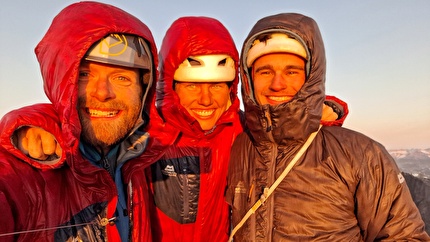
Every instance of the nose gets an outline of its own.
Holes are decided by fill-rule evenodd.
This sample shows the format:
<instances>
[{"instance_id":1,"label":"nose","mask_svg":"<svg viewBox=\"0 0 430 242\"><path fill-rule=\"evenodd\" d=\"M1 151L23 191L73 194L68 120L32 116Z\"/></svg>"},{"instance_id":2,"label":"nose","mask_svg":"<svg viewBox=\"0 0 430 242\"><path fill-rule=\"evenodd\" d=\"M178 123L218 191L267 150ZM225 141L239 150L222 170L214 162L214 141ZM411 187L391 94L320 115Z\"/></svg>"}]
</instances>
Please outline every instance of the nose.
<instances>
[{"instance_id":1,"label":"nose","mask_svg":"<svg viewBox=\"0 0 430 242\"><path fill-rule=\"evenodd\" d=\"M104 76L99 76L94 82L91 88L90 92L91 96L92 96L100 101L107 101L107 100L115 98L115 94L113 90L112 84L110 82L108 77Z\"/></svg>"},{"instance_id":2,"label":"nose","mask_svg":"<svg viewBox=\"0 0 430 242\"><path fill-rule=\"evenodd\" d=\"M275 74L272 80L270 85L270 89L274 91L280 91L286 88L287 88L287 81L286 81L281 73L275 73Z\"/></svg>"},{"instance_id":3,"label":"nose","mask_svg":"<svg viewBox=\"0 0 430 242\"><path fill-rule=\"evenodd\" d=\"M201 105L207 106L211 105L213 100L212 95L212 93L210 91L209 86L205 85L201 87L200 95L198 100Z\"/></svg>"}]
</instances>

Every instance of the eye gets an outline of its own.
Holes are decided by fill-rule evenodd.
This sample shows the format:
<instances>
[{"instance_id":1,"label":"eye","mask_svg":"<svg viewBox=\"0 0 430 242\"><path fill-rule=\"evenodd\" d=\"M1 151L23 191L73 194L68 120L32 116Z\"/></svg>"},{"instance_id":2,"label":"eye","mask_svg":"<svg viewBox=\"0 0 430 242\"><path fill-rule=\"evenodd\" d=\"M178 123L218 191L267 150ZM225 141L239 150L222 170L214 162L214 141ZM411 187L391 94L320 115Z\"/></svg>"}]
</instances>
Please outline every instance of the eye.
<instances>
[{"instance_id":1,"label":"eye","mask_svg":"<svg viewBox=\"0 0 430 242\"><path fill-rule=\"evenodd\" d=\"M117 80L122 81L126 81L130 80L128 77L124 76L119 76L118 75Z\"/></svg>"},{"instance_id":2,"label":"eye","mask_svg":"<svg viewBox=\"0 0 430 242\"><path fill-rule=\"evenodd\" d=\"M300 69L289 69L287 70L286 70L285 74L290 76L294 76L303 74L304 72L304 70Z\"/></svg>"},{"instance_id":3,"label":"eye","mask_svg":"<svg viewBox=\"0 0 430 242\"><path fill-rule=\"evenodd\" d=\"M78 77L80 81L88 81L90 77L90 73L89 70L80 70L78 74L79 75Z\"/></svg>"},{"instance_id":4,"label":"eye","mask_svg":"<svg viewBox=\"0 0 430 242\"><path fill-rule=\"evenodd\" d=\"M131 85L133 82L134 78L132 76L124 74L116 74L111 77L111 80L118 85L127 86Z\"/></svg>"},{"instance_id":5,"label":"eye","mask_svg":"<svg viewBox=\"0 0 430 242\"><path fill-rule=\"evenodd\" d=\"M191 83L187 84L186 83L186 88L191 89L189 90L194 90L198 87L194 84Z\"/></svg>"},{"instance_id":6,"label":"eye","mask_svg":"<svg viewBox=\"0 0 430 242\"><path fill-rule=\"evenodd\" d=\"M212 85L211 84L211 89L216 90L220 90L224 89L224 88L226 85L226 83L216 83Z\"/></svg>"},{"instance_id":7,"label":"eye","mask_svg":"<svg viewBox=\"0 0 430 242\"><path fill-rule=\"evenodd\" d=\"M257 71L257 75L266 76L271 75L272 73L272 71L268 69L264 69Z\"/></svg>"}]
</instances>

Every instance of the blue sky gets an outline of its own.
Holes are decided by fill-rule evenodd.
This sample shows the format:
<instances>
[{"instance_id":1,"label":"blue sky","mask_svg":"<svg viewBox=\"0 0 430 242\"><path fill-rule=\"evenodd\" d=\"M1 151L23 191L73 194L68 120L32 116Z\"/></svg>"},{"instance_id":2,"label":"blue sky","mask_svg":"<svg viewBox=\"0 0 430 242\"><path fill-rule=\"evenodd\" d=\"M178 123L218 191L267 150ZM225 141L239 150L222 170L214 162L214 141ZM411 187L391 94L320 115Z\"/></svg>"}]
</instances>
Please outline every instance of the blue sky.
<instances>
[{"instance_id":1,"label":"blue sky","mask_svg":"<svg viewBox=\"0 0 430 242\"><path fill-rule=\"evenodd\" d=\"M356 1L328 0L324 1L316 0L219 0L215 1L197 0L180 1L174 0L100 0L126 10L140 19L150 27L159 47L165 32L172 22L179 17L189 15L217 17L229 29L239 49L253 24L262 17L282 12L298 12L312 17L318 22L325 42L327 61L327 71L326 93L340 98L348 103L350 112L344 126L363 133L383 144L388 149L411 148L430 148L430 29L430 0L368 0ZM34 54L34 48L45 33L54 17L63 7L78 1L66 0L14 0L3 3L0 9L0 49L0 117L11 110L26 105L48 101L43 91L41 77L38 64Z\"/></svg>"}]
</instances>

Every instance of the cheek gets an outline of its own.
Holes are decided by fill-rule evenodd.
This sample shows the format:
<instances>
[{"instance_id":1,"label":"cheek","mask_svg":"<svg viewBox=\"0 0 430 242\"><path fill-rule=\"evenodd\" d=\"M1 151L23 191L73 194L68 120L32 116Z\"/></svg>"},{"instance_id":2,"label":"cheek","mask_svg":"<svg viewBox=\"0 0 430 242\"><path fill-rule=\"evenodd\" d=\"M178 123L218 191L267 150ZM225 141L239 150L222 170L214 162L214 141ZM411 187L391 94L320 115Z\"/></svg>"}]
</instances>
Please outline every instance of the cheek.
<instances>
[{"instance_id":1,"label":"cheek","mask_svg":"<svg viewBox=\"0 0 430 242\"><path fill-rule=\"evenodd\" d=\"M86 89L86 86L78 86L78 90L77 95L78 100L80 100L80 102L85 102L83 101L87 100L87 93L88 93Z\"/></svg>"},{"instance_id":2,"label":"cheek","mask_svg":"<svg viewBox=\"0 0 430 242\"><path fill-rule=\"evenodd\" d=\"M299 78L301 79L297 79L294 83L294 87L296 91L297 89L297 91L301 89L303 87L304 83L303 78Z\"/></svg>"},{"instance_id":3,"label":"cheek","mask_svg":"<svg viewBox=\"0 0 430 242\"><path fill-rule=\"evenodd\" d=\"M221 92L219 93L215 96L214 97L215 102L217 102L220 107L224 107L228 105L230 100L230 92L228 91L224 91L226 92Z\"/></svg>"},{"instance_id":4,"label":"cheek","mask_svg":"<svg viewBox=\"0 0 430 242\"><path fill-rule=\"evenodd\" d=\"M176 89L176 93L178 96L179 102L182 106L186 107L193 102L194 98L191 98L196 94L192 94L188 92L187 92L180 88L178 88Z\"/></svg>"},{"instance_id":5,"label":"cheek","mask_svg":"<svg viewBox=\"0 0 430 242\"><path fill-rule=\"evenodd\" d=\"M262 82L261 81L257 81L253 83L253 89L255 93L260 93L264 88L264 86Z\"/></svg>"},{"instance_id":6,"label":"cheek","mask_svg":"<svg viewBox=\"0 0 430 242\"><path fill-rule=\"evenodd\" d=\"M86 93L87 92L86 88L87 90L88 83L84 83L78 82L77 88L78 90L78 95L80 95L80 96Z\"/></svg>"}]
</instances>

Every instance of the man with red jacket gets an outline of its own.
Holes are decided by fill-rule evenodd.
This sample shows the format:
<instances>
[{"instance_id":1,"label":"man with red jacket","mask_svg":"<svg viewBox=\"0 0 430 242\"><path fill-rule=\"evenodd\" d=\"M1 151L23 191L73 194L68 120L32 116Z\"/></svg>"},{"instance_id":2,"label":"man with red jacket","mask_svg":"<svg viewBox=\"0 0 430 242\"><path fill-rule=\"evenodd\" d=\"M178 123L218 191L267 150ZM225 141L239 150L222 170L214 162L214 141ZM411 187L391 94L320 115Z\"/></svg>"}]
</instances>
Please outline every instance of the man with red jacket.
<instances>
[{"instance_id":1,"label":"man with red jacket","mask_svg":"<svg viewBox=\"0 0 430 242\"><path fill-rule=\"evenodd\" d=\"M10 113L3 118L0 127L2 135L0 153L0 241L7 241L150 241L149 218L139 205L148 200L144 173L126 172L120 168L130 160L148 165L141 155L148 143L148 133L142 129L147 123L147 105L151 100L151 87L156 78L157 50L151 33L147 26L133 16L111 5L92 2L82 2L68 6L56 16L47 32L35 50L41 69L46 94L52 103L30 106ZM38 126L54 134L62 148L61 156L44 162L30 159L15 149L13 132L24 126Z\"/></svg>"}]
</instances>

